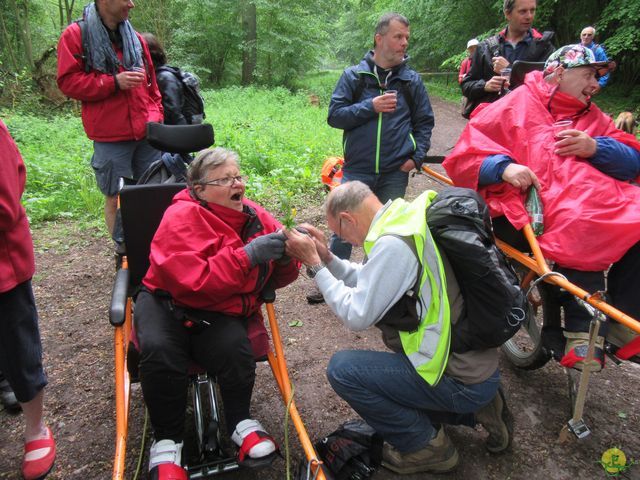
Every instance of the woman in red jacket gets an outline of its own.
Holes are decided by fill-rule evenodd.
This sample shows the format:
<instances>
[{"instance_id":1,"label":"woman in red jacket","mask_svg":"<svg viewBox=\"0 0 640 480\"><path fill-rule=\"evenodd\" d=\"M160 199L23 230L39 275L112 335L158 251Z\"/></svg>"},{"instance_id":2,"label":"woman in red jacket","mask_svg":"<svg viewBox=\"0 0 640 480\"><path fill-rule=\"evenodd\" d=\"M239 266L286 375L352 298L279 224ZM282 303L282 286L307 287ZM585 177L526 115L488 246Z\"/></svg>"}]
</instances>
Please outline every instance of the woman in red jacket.
<instances>
[{"instance_id":1,"label":"woman in red jacket","mask_svg":"<svg viewBox=\"0 0 640 480\"><path fill-rule=\"evenodd\" d=\"M143 281L144 288L136 300L136 329L141 352L140 375L143 392L154 430L155 440L151 448L150 465L151 478L188 478L180 465L188 380L187 369L192 360L217 377L225 409L226 423L232 440L238 445L240 462L267 457L276 451L275 443L258 422L250 418L249 408L255 376L255 359L267 354L267 333L262 320L260 294L268 280L278 289L297 279L299 264L283 256L285 237L280 231L281 226L267 211L244 197L246 180L240 173L237 153L220 148L201 151L188 169L188 188L177 194L165 214L152 242L149 269Z\"/></svg>"},{"instance_id":2,"label":"woman in red jacket","mask_svg":"<svg viewBox=\"0 0 640 480\"><path fill-rule=\"evenodd\" d=\"M31 279L35 271L33 243L25 210L20 201L26 181L25 165L19 152L4 123L0 119L0 368L14 392L25 417L25 440L22 475L25 480L43 479L52 468L56 455L55 443L51 430L43 421L43 408L44 390L47 380L42 363L42 348L38 325L38 317L32 289Z\"/></svg>"}]
</instances>

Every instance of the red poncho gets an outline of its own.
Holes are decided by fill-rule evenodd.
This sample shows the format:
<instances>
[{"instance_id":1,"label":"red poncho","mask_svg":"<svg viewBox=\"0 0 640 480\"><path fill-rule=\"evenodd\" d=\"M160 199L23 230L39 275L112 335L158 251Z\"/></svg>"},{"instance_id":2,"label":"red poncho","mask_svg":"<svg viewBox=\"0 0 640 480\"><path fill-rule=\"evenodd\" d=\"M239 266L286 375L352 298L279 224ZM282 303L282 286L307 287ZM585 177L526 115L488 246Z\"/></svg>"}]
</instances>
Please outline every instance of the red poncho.
<instances>
[{"instance_id":1,"label":"red poncho","mask_svg":"<svg viewBox=\"0 0 640 480\"><path fill-rule=\"evenodd\" d=\"M552 123L559 119L572 118L576 129L583 130L592 137L607 136L640 151L640 142L633 136L616 129L612 120L593 104L585 111L585 105L576 99L560 92L543 80L541 72L533 72L527 76L525 84L499 101L477 109L452 152L443 165L457 186L477 189L480 169L485 158L490 155L503 154L528 167L536 174L542 187L540 193L544 210L544 234L538 238L542 251L546 257L565 267L588 271L601 271L621 258L628 249L640 240L640 188L633 184L615 179L598 170L585 159L576 156L562 157L554 154L555 144ZM479 189L487 203L493 217L504 215L518 230L530 221L524 205L525 195L518 189L504 182Z\"/></svg>"}]
</instances>

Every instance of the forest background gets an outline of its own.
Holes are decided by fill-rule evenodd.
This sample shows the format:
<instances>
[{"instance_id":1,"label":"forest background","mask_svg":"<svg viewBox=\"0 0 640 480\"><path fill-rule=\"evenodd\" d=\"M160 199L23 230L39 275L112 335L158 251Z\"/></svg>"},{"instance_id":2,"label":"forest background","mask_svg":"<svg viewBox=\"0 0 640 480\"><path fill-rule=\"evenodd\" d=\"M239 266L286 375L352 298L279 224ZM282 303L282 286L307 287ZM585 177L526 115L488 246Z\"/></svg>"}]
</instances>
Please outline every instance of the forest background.
<instances>
[{"instance_id":1,"label":"forest background","mask_svg":"<svg viewBox=\"0 0 640 480\"><path fill-rule=\"evenodd\" d=\"M454 101L459 100L460 91L454 73L465 54L466 41L472 37L484 38L505 26L501 0L227 0L138 0L130 18L136 30L153 32L165 46L171 64L197 74L202 81L209 119L216 130L216 144L239 150L250 179L250 194L260 200L293 197L297 203L321 194L317 172L324 156L341 154L340 132L326 126L326 108L333 87L343 67L358 62L371 46L376 19L385 11L399 11L411 21L410 65L424 75L429 93ZM78 104L62 97L55 83L56 62L55 49L60 33L70 23L81 17L84 3L71 0L0 0L0 117L7 123L27 162L29 181L24 199L32 222L68 217L100 218L101 201L87 160L91 150L80 123ZM578 42L581 29L589 24L597 27L597 40L619 64L608 85L596 101L602 109L614 115L623 110L640 111L640 0L539 0L535 26L539 31L554 30L556 46ZM318 102L309 102L309 95L316 95Z\"/></svg>"}]
</instances>

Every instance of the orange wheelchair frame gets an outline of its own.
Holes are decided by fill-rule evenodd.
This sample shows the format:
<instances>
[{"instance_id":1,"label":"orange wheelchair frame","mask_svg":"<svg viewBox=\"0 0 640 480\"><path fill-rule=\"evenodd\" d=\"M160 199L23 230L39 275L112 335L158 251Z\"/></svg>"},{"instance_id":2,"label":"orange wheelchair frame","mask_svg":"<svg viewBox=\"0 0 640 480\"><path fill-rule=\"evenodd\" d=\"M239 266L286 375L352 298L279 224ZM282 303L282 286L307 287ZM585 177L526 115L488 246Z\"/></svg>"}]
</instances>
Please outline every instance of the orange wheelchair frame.
<instances>
[{"instance_id":1,"label":"orange wheelchair frame","mask_svg":"<svg viewBox=\"0 0 640 480\"><path fill-rule=\"evenodd\" d=\"M562 276L554 273L550 268L542 253L531 225L524 226L523 232L531 250L531 256L496 238L496 245L510 258L526 269L521 284L522 290L529 292L531 286L540 281L559 287L574 295L590 313L592 317L589 334L589 345L585 362L587 365L593 360L597 334L601 323L606 321L606 316L640 334L640 322L604 301L599 292L591 293L575 285ZM582 418L591 371L586 367L582 372L568 371L569 387L573 402L573 414L560 433L560 441L567 441L569 432L581 439L586 437L591 433ZM443 155L427 157L422 167L422 171L434 179L447 185L453 185L452 181L446 176L433 169L429 164L440 164L444 159ZM578 385L575 384L575 375L579 375ZM530 317L529 321L536 321ZM540 365L530 368L536 368Z\"/></svg>"},{"instance_id":2,"label":"orange wheelchair frame","mask_svg":"<svg viewBox=\"0 0 640 480\"><path fill-rule=\"evenodd\" d=\"M132 299L128 297L124 323L115 327L114 333L116 408L116 441L112 480L125 480L125 466L130 398L130 380L127 368L127 358L132 322ZM268 361L284 402L297 433L311 470L311 478L326 480L317 455L296 406L288 373L287 366L273 303L266 303L265 307L269 323L273 348L268 354ZM122 271L128 267L124 257Z\"/></svg>"},{"instance_id":3,"label":"orange wheelchair frame","mask_svg":"<svg viewBox=\"0 0 640 480\"><path fill-rule=\"evenodd\" d=\"M120 198L126 198L125 189L129 188L129 192L140 192L143 196L134 198L131 204L142 203L142 199L155 204L136 218L134 224L145 224L139 228L145 232L137 245L130 245L124 228L130 257L122 256L122 268L118 269L113 289L110 311L110 321L114 327L114 341L116 428L115 452L112 475L113 480L124 480L131 394L131 380L128 365L133 322L133 304L130 281L134 285L140 282L148 265L148 250L152 237L164 211L177 189L184 188L184 184L142 185L122 188ZM307 471L310 478L326 480L319 459L300 416L293 397L293 392L273 304L275 293L264 300L270 329L272 348L269 352L267 358L286 408L297 433L307 460ZM151 144L160 150L181 153L200 150L213 144L213 128L209 125L168 126L159 124L148 124L148 138ZM211 468L207 465L199 465L189 470L189 478L203 478L239 467L232 457L224 456ZM196 379L192 384L208 383L206 378L201 382L200 377ZM217 398L210 402L211 409L217 408ZM146 266L140 264L140 258L144 257L146 247ZM210 394L216 395L208 376ZM209 412L218 421L218 412ZM123 226L127 226L123 209ZM199 400L194 410L198 410ZM194 399L200 393L194 393Z\"/></svg>"}]
</instances>

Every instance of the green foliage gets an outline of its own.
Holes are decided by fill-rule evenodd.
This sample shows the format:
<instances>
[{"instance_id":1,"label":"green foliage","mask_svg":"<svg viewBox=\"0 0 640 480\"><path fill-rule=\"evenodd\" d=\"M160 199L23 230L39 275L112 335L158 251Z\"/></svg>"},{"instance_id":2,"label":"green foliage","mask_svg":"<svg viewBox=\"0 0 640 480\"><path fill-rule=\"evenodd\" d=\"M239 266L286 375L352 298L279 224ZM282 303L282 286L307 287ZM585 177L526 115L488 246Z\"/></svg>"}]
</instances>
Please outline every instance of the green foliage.
<instances>
[{"instance_id":1,"label":"green foliage","mask_svg":"<svg viewBox=\"0 0 640 480\"><path fill-rule=\"evenodd\" d=\"M322 163L325 157L341 153L341 132L328 126L326 122L326 108L312 106L305 92L293 93L283 88L245 87L231 87L223 89L205 92L205 102L207 106L207 118L216 128L216 145L232 149L240 154L242 169L249 177L247 190L250 197L277 210L281 194L293 194L290 204L291 208L305 204L307 200L319 198L322 192L319 174Z\"/></svg>"},{"instance_id":2,"label":"green foliage","mask_svg":"<svg viewBox=\"0 0 640 480\"><path fill-rule=\"evenodd\" d=\"M292 209L319 199L323 193L320 177L320 168L325 157L341 153L341 132L328 126L326 122L326 106L319 107L311 105L305 89L295 94L281 87L270 89L259 87L231 87L218 90L204 91L207 117L216 129L216 145L236 150L240 154L243 170L249 177L247 192L250 197L276 211L282 206L281 198L285 198L284 219L293 218ZM56 219L73 218L87 220L102 219L103 196L97 189L93 172L90 166L92 147L77 116L61 115L47 118L24 114L9 113L5 111L0 113L19 147L27 168L27 183L23 200L29 217L33 224ZM327 83L321 76L313 76L314 82Z\"/></svg>"},{"instance_id":3,"label":"green foliage","mask_svg":"<svg viewBox=\"0 0 640 480\"><path fill-rule=\"evenodd\" d=\"M619 71L615 74L621 77L622 83L636 90L640 79L640 0L612 0L603 11L598 25L608 37L604 43L610 56L616 59L619 64Z\"/></svg>"},{"instance_id":4,"label":"green foliage","mask_svg":"<svg viewBox=\"0 0 640 480\"><path fill-rule=\"evenodd\" d=\"M35 224L43 221L61 218L95 218L102 214L103 197L95 185L95 180L90 164L92 149L91 143L85 135L80 119L69 116L62 116L47 119L29 115L14 115L2 113L2 117L7 125L20 150L27 169L27 182L23 199L30 220Z\"/></svg>"},{"instance_id":5,"label":"green foliage","mask_svg":"<svg viewBox=\"0 0 640 480\"><path fill-rule=\"evenodd\" d=\"M452 102L459 103L462 94L457 79L457 70L456 72L448 75L424 75L423 78L426 88L430 97L436 96Z\"/></svg>"}]
</instances>

